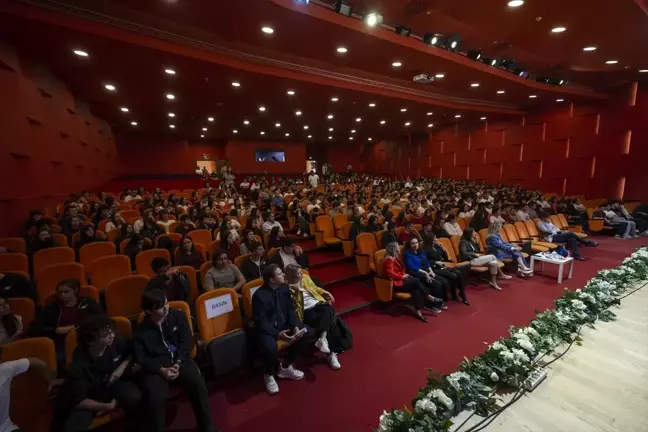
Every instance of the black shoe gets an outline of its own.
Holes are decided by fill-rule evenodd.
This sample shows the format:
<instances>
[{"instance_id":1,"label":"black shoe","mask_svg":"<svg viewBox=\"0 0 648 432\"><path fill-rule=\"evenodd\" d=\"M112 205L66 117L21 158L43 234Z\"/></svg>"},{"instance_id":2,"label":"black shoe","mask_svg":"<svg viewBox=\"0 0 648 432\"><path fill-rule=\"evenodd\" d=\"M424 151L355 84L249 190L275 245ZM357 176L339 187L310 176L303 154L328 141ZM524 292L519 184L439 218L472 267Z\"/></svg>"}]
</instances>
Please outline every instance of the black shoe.
<instances>
[{"instance_id":1,"label":"black shoe","mask_svg":"<svg viewBox=\"0 0 648 432\"><path fill-rule=\"evenodd\" d=\"M601 244L599 242L593 241L588 241L587 245L593 247L597 247Z\"/></svg>"},{"instance_id":2,"label":"black shoe","mask_svg":"<svg viewBox=\"0 0 648 432\"><path fill-rule=\"evenodd\" d=\"M463 303L468 306L470 306L470 304L468 300L467 299L463 299L462 302Z\"/></svg>"},{"instance_id":3,"label":"black shoe","mask_svg":"<svg viewBox=\"0 0 648 432\"><path fill-rule=\"evenodd\" d=\"M580 261L584 261L587 260L583 257L581 256L575 257L577 256L572 257L576 260Z\"/></svg>"},{"instance_id":4,"label":"black shoe","mask_svg":"<svg viewBox=\"0 0 648 432\"><path fill-rule=\"evenodd\" d=\"M426 316L425 318L425 316L421 314L422 315L415 315L415 317L419 320L425 322L423 323L428 323L428 320Z\"/></svg>"}]
</instances>

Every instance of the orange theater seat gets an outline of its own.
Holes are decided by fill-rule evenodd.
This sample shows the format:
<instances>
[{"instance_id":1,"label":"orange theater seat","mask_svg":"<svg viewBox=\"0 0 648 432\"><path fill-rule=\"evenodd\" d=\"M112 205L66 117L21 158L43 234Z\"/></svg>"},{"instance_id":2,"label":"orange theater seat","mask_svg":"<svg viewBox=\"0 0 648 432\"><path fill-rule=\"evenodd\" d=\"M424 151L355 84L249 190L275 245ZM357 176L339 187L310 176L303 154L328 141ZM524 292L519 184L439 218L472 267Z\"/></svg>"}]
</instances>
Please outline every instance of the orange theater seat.
<instances>
[{"instance_id":1,"label":"orange theater seat","mask_svg":"<svg viewBox=\"0 0 648 432\"><path fill-rule=\"evenodd\" d=\"M144 275L130 275L112 281L105 290L106 312L111 316L124 316L129 317L136 316L141 310L140 306L142 296L150 278Z\"/></svg>"},{"instance_id":2,"label":"orange theater seat","mask_svg":"<svg viewBox=\"0 0 648 432\"><path fill-rule=\"evenodd\" d=\"M384 271L384 262L386 250L385 249L381 249L374 254L374 260L376 267L376 274L374 277L374 283L378 299L382 302L386 303L392 301L395 297L402 300L407 300L411 298L410 293L394 292L392 279L387 276Z\"/></svg>"},{"instance_id":3,"label":"orange theater seat","mask_svg":"<svg viewBox=\"0 0 648 432\"><path fill-rule=\"evenodd\" d=\"M356 261L359 273L365 275L375 270L374 255L378 250L375 236L370 233L361 233L356 238L356 244L357 248L356 253Z\"/></svg>"},{"instance_id":4,"label":"orange theater seat","mask_svg":"<svg viewBox=\"0 0 648 432\"><path fill-rule=\"evenodd\" d=\"M343 225L349 221L349 215L343 214L336 214L332 219L333 226L335 231L335 235L339 237L341 233Z\"/></svg>"},{"instance_id":5,"label":"orange theater seat","mask_svg":"<svg viewBox=\"0 0 648 432\"><path fill-rule=\"evenodd\" d=\"M515 227L511 224L503 224L502 230L504 231L509 242L514 243L521 243L524 241L519 237ZM534 242L531 242L531 250L534 252L546 252L550 249L548 247L538 244Z\"/></svg>"},{"instance_id":6,"label":"orange theater seat","mask_svg":"<svg viewBox=\"0 0 648 432\"><path fill-rule=\"evenodd\" d=\"M83 246L79 249L79 260L82 265L87 269L95 260L99 258L116 254L116 248L113 242L96 242L94 243L90 243Z\"/></svg>"},{"instance_id":7,"label":"orange theater seat","mask_svg":"<svg viewBox=\"0 0 648 432\"><path fill-rule=\"evenodd\" d=\"M131 218L139 218L141 215L139 211L135 210L127 209L129 210L121 210L119 213L125 221Z\"/></svg>"},{"instance_id":8,"label":"orange theater seat","mask_svg":"<svg viewBox=\"0 0 648 432\"><path fill-rule=\"evenodd\" d=\"M35 280L39 299L44 300L49 294L54 292L57 285L64 279L78 279L82 285L86 284L85 267L79 263L69 262L67 263L55 264L42 268L36 276Z\"/></svg>"},{"instance_id":9,"label":"orange theater seat","mask_svg":"<svg viewBox=\"0 0 648 432\"><path fill-rule=\"evenodd\" d=\"M155 242L155 247L157 248L160 239L166 237L170 238L174 246L175 245L179 245L180 241L181 241L182 235L175 233L169 232L171 233L164 234L156 237Z\"/></svg>"},{"instance_id":10,"label":"orange theater seat","mask_svg":"<svg viewBox=\"0 0 648 432\"><path fill-rule=\"evenodd\" d=\"M199 296L196 302L196 312L198 323L199 332L206 345L214 339L222 336L237 330L242 329L242 322L238 296L235 290L228 288L222 288L210 291Z\"/></svg>"},{"instance_id":11,"label":"orange theater seat","mask_svg":"<svg viewBox=\"0 0 648 432\"><path fill-rule=\"evenodd\" d=\"M25 239L21 238L0 238L0 247L4 247L8 252L21 253L26 254L27 251Z\"/></svg>"},{"instance_id":12,"label":"orange theater seat","mask_svg":"<svg viewBox=\"0 0 648 432\"><path fill-rule=\"evenodd\" d=\"M0 254L0 273L15 272L19 272L28 273L29 269L28 256L22 253L7 253L5 254Z\"/></svg>"},{"instance_id":13,"label":"orange theater seat","mask_svg":"<svg viewBox=\"0 0 648 432\"><path fill-rule=\"evenodd\" d=\"M193 303L196 300L200 294L198 286L197 273L195 269L191 266L177 266L176 268L185 273L189 281L190 287L190 298Z\"/></svg>"},{"instance_id":14,"label":"orange theater seat","mask_svg":"<svg viewBox=\"0 0 648 432\"><path fill-rule=\"evenodd\" d=\"M212 234L209 230L203 229L198 229L200 230L195 230L188 233L187 236L191 238L195 244L200 244L206 249L214 239L212 238Z\"/></svg>"},{"instance_id":15,"label":"orange theater seat","mask_svg":"<svg viewBox=\"0 0 648 432\"><path fill-rule=\"evenodd\" d=\"M315 235L316 237L316 243L318 247L329 246L340 244L343 241L336 237L335 236L335 232L332 221L330 216L318 216L315 221L316 227Z\"/></svg>"},{"instance_id":16,"label":"orange theater seat","mask_svg":"<svg viewBox=\"0 0 648 432\"><path fill-rule=\"evenodd\" d=\"M253 322L252 302L252 298L257 289L263 285L263 278L259 278L246 283L243 287L241 291L242 297L243 299L244 311L248 321Z\"/></svg>"},{"instance_id":17,"label":"orange theater seat","mask_svg":"<svg viewBox=\"0 0 648 432\"><path fill-rule=\"evenodd\" d=\"M108 255L95 260L86 268L91 284L101 290L106 289L112 281L131 274L131 266L130 259L124 255Z\"/></svg>"},{"instance_id":18,"label":"orange theater seat","mask_svg":"<svg viewBox=\"0 0 648 432\"><path fill-rule=\"evenodd\" d=\"M44 249L37 252L33 255L33 268L34 276L37 277L41 269L52 264L69 263L75 262L75 253L73 249L68 247L56 247L52 248Z\"/></svg>"},{"instance_id":19,"label":"orange theater seat","mask_svg":"<svg viewBox=\"0 0 648 432\"><path fill-rule=\"evenodd\" d=\"M53 232L52 237L58 247L67 247L69 246L68 242L68 238L63 234L54 233Z\"/></svg>"},{"instance_id":20,"label":"orange theater seat","mask_svg":"<svg viewBox=\"0 0 648 432\"><path fill-rule=\"evenodd\" d=\"M29 298L10 298L8 300L11 307L11 311L13 314L18 315L22 318L23 328L24 333L28 333L27 332L30 326L34 322L36 315L36 306L33 300Z\"/></svg>"},{"instance_id":21,"label":"orange theater seat","mask_svg":"<svg viewBox=\"0 0 648 432\"><path fill-rule=\"evenodd\" d=\"M161 257L166 259L170 264L171 260L171 256L168 250L164 249L152 249L147 251L143 251L136 255L135 260L136 270L137 274L145 275L149 277L156 277L151 267L151 263L154 258Z\"/></svg>"}]
</instances>

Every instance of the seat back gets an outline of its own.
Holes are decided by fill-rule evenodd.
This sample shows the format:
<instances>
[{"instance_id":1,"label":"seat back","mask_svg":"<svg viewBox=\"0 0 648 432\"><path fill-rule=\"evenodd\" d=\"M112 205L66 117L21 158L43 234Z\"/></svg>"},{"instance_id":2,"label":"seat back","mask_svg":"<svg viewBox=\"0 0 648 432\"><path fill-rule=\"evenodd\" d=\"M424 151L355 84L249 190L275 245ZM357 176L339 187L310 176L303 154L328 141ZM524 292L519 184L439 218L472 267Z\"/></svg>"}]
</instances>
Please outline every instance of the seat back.
<instances>
[{"instance_id":1,"label":"seat back","mask_svg":"<svg viewBox=\"0 0 648 432\"><path fill-rule=\"evenodd\" d=\"M564 214L558 214L557 216L559 221L561 224L562 225L558 227L560 228L568 228L569 226L568 220Z\"/></svg>"},{"instance_id":2,"label":"seat back","mask_svg":"<svg viewBox=\"0 0 648 432\"><path fill-rule=\"evenodd\" d=\"M161 257L166 259L170 264L171 258L169 251L165 249L150 249L152 250L143 251L137 254L135 258L136 272L138 274L145 275L151 278L156 276L155 275L151 267L151 263L154 258Z\"/></svg>"},{"instance_id":3,"label":"seat back","mask_svg":"<svg viewBox=\"0 0 648 432\"><path fill-rule=\"evenodd\" d=\"M190 298L193 303L198 297L200 293L199 290L197 278L197 273L195 269L191 266L186 265L184 266L177 266L177 270L178 269L186 274L189 281L190 287Z\"/></svg>"},{"instance_id":4,"label":"seat back","mask_svg":"<svg viewBox=\"0 0 648 432\"><path fill-rule=\"evenodd\" d=\"M28 274L29 270L29 266L28 259L27 255L20 253L7 253L5 254L0 254L0 273L15 272L23 272Z\"/></svg>"},{"instance_id":5,"label":"seat back","mask_svg":"<svg viewBox=\"0 0 648 432\"><path fill-rule=\"evenodd\" d=\"M206 250L207 252L207 259L210 260L212 259L214 254L216 250L220 248L220 241L213 241L211 242L210 242Z\"/></svg>"},{"instance_id":6,"label":"seat back","mask_svg":"<svg viewBox=\"0 0 648 432\"><path fill-rule=\"evenodd\" d=\"M37 277L42 268L55 264L66 263L71 263L75 262L75 253L73 249L68 247L56 247L52 248L44 249L37 252L33 255L33 268L34 276Z\"/></svg>"},{"instance_id":7,"label":"seat back","mask_svg":"<svg viewBox=\"0 0 648 432\"><path fill-rule=\"evenodd\" d=\"M374 253L374 259L376 270L376 274L380 276L387 276L385 275L384 266L384 260L386 252L386 250L384 249L380 249Z\"/></svg>"},{"instance_id":8,"label":"seat back","mask_svg":"<svg viewBox=\"0 0 648 432\"><path fill-rule=\"evenodd\" d=\"M9 303L11 307L11 312L16 315L19 315L22 319L23 328L26 333L32 323L35 319L36 311L36 306L33 300L29 298L12 298L8 299Z\"/></svg>"},{"instance_id":9,"label":"seat back","mask_svg":"<svg viewBox=\"0 0 648 432\"><path fill-rule=\"evenodd\" d=\"M57 285L64 279L78 279L82 285L86 284L85 268L80 263L70 262L65 263L55 264L42 268L35 279L37 290L38 298L42 301L51 293L55 291Z\"/></svg>"},{"instance_id":10,"label":"seat back","mask_svg":"<svg viewBox=\"0 0 648 432\"><path fill-rule=\"evenodd\" d=\"M483 229L478 232L481 244L482 250L486 251L487 240L488 234L488 229Z\"/></svg>"},{"instance_id":11,"label":"seat back","mask_svg":"<svg viewBox=\"0 0 648 432\"><path fill-rule=\"evenodd\" d=\"M100 290L106 289L112 281L131 274L131 265L129 257L122 255L110 255L98 258L91 263L86 268L89 278L93 286Z\"/></svg>"},{"instance_id":12,"label":"seat back","mask_svg":"<svg viewBox=\"0 0 648 432\"><path fill-rule=\"evenodd\" d=\"M382 245L382 240L384 233L385 235L386 230L382 230L375 232L375 234L377 246L381 247Z\"/></svg>"},{"instance_id":13,"label":"seat back","mask_svg":"<svg viewBox=\"0 0 648 432\"><path fill-rule=\"evenodd\" d=\"M467 225L464 219L462 218L456 218L457 223L463 232L467 227Z\"/></svg>"},{"instance_id":14,"label":"seat back","mask_svg":"<svg viewBox=\"0 0 648 432\"><path fill-rule=\"evenodd\" d=\"M170 232L170 233L160 235L156 237L155 242L155 247L157 248L160 239L166 237L170 238L174 246L175 245L179 245L180 241L181 241L182 235L177 233Z\"/></svg>"},{"instance_id":15,"label":"seat back","mask_svg":"<svg viewBox=\"0 0 648 432\"><path fill-rule=\"evenodd\" d=\"M360 233L356 238L356 242L358 253L362 254L366 254L373 257L378 248L376 241L376 237L370 233Z\"/></svg>"},{"instance_id":16,"label":"seat back","mask_svg":"<svg viewBox=\"0 0 648 432\"><path fill-rule=\"evenodd\" d=\"M457 263L458 259L453 246L451 239L445 238L438 238L438 240L440 244L443 248L447 254L450 262ZM461 237L457 235L453 237Z\"/></svg>"},{"instance_id":17,"label":"seat back","mask_svg":"<svg viewBox=\"0 0 648 432\"><path fill-rule=\"evenodd\" d=\"M97 259L103 257L116 254L116 248L113 242L96 242L94 243L90 243L83 246L79 249L79 261L86 269L89 268L90 264Z\"/></svg>"},{"instance_id":18,"label":"seat back","mask_svg":"<svg viewBox=\"0 0 648 432\"><path fill-rule=\"evenodd\" d=\"M349 240L351 228L354 224L351 222L348 222L344 223L339 231L336 231L337 237L343 240Z\"/></svg>"},{"instance_id":19,"label":"seat back","mask_svg":"<svg viewBox=\"0 0 648 432\"><path fill-rule=\"evenodd\" d=\"M530 220L526 220L525 222L524 220L524 224L528 233L530 237L539 237L539 233L536 225L535 222L534 222Z\"/></svg>"},{"instance_id":20,"label":"seat back","mask_svg":"<svg viewBox=\"0 0 648 432\"><path fill-rule=\"evenodd\" d=\"M27 250L25 240L22 238L16 237L18 238L0 238L0 247L6 248L8 252L21 253L26 254Z\"/></svg>"},{"instance_id":21,"label":"seat back","mask_svg":"<svg viewBox=\"0 0 648 432\"><path fill-rule=\"evenodd\" d=\"M512 224L504 224L502 228L504 231L509 242L516 242L520 241L520 237L519 237L515 228Z\"/></svg>"},{"instance_id":22,"label":"seat back","mask_svg":"<svg viewBox=\"0 0 648 432\"><path fill-rule=\"evenodd\" d=\"M211 261L207 261L201 265L200 269L200 273L201 283L204 284L206 275L209 270L213 267L213 262Z\"/></svg>"},{"instance_id":23,"label":"seat back","mask_svg":"<svg viewBox=\"0 0 648 432\"><path fill-rule=\"evenodd\" d=\"M279 248L277 247L276 247L268 250L267 255L268 259L270 259L279 252Z\"/></svg>"},{"instance_id":24,"label":"seat back","mask_svg":"<svg viewBox=\"0 0 648 432\"><path fill-rule=\"evenodd\" d=\"M335 231L333 225L332 220L330 216L322 215L324 216L318 216L315 221L316 225L316 231L323 231L323 237L326 238L335 237Z\"/></svg>"},{"instance_id":25,"label":"seat back","mask_svg":"<svg viewBox=\"0 0 648 432\"><path fill-rule=\"evenodd\" d=\"M64 234L54 233L53 232L52 237L58 247L67 247L69 246L67 237Z\"/></svg>"},{"instance_id":26,"label":"seat back","mask_svg":"<svg viewBox=\"0 0 648 432\"><path fill-rule=\"evenodd\" d=\"M263 285L263 278L259 278L246 283L242 288L241 293L243 298L243 302L245 314L250 323L253 319L252 302L252 298L257 289Z\"/></svg>"},{"instance_id":27,"label":"seat back","mask_svg":"<svg viewBox=\"0 0 648 432\"><path fill-rule=\"evenodd\" d=\"M247 253L247 254L240 255L234 259L234 263L237 268L241 269L241 266L246 259L252 255L251 253Z\"/></svg>"},{"instance_id":28,"label":"seat back","mask_svg":"<svg viewBox=\"0 0 648 432\"><path fill-rule=\"evenodd\" d=\"M126 209L128 210L122 210L119 212L124 220L128 220L129 218L133 218L140 217L141 215L139 211L130 209Z\"/></svg>"},{"instance_id":29,"label":"seat back","mask_svg":"<svg viewBox=\"0 0 648 432\"><path fill-rule=\"evenodd\" d=\"M399 227L398 226L395 230L396 234L396 238L399 238L402 233L405 232L405 227L403 226Z\"/></svg>"},{"instance_id":30,"label":"seat back","mask_svg":"<svg viewBox=\"0 0 648 432\"><path fill-rule=\"evenodd\" d=\"M128 275L127 276L111 281L105 291L105 295L106 311L109 316L122 316L129 317L136 316L141 310L140 306L143 293L150 279L147 275Z\"/></svg>"},{"instance_id":31,"label":"seat back","mask_svg":"<svg viewBox=\"0 0 648 432\"><path fill-rule=\"evenodd\" d=\"M550 218L551 223L558 228L561 229L563 228L562 224L557 216L558 215L551 215Z\"/></svg>"},{"instance_id":32,"label":"seat back","mask_svg":"<svg viewBox=\"0 0 648 432\"><path fill-rule=\"evenodd\" d=\"M453 235L455 236L451 236L450 240L452 245L452 247L456 257L459 258L460 256L460 247L461 235Z\"/></svg>"},{"instance_id":33,"label":"seat back","mask_svg":"<svg viewBox=\"0 0 648 432\"><path fill-rule=\"evenodd\" d=\"M349 216L345 214L338 214L333 217L332 221L335 232L337 232L342 229L342 227L345 223L349 221Z\"/></svg>"},{"instance_id":34,"label":"seat back","mask_svg":"<svg viewBox=\"0 0 648 432\"><path fill-rule=\"evenodd\" d=\"M514 227L517 233L519 239L524 240L529 240L530 238L528 231L524 222L518 221L519 222L515 222Z\"/></svg>"},{"instance_id":35,"label":"seat back","mask_svg":"<svg viewBox=\"0 0 648 432\"><path fill-rule=\"evenodd\" d=\"M196 301L196 311L198 322L198 326L201 336L206 344L216 338L224 335L236 330L242 329L242 324L241 313L239 305L238 296L235 290L228 288L216 289L200 295Z\"/></svg>"},{"instance_id":36,"label":"seat back","mask_svg":"<svg viewBox=\"0 0 648 432\"><path fill-rule=\"evenodd\" d=\"M195 230L188 233L187 236L191 238L195 244L201 244L206 249L214 239L212 237L212 233L208 230L202 229L198 229L200 230Z\"/></svg>"}]
</instances>

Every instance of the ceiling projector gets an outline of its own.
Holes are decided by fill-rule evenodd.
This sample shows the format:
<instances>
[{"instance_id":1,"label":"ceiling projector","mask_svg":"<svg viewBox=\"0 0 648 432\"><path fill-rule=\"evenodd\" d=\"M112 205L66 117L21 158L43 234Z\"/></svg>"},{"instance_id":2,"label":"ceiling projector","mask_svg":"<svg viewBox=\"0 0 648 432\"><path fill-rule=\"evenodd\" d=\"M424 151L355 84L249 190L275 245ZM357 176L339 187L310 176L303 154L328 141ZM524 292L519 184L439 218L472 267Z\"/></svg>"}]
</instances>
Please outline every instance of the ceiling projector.
<instances>
[{"instance_id":1,"label":"ceiling projector","mask_svg":"<svg viewBox=\"0 0 648 432\"><path fill-rule=\"evenodd\" d=\"M424 84L428 84L434 82L435 78L433 75L421 74L413 76L413 80L415 83Z\"/></svg>"}]
</instances>

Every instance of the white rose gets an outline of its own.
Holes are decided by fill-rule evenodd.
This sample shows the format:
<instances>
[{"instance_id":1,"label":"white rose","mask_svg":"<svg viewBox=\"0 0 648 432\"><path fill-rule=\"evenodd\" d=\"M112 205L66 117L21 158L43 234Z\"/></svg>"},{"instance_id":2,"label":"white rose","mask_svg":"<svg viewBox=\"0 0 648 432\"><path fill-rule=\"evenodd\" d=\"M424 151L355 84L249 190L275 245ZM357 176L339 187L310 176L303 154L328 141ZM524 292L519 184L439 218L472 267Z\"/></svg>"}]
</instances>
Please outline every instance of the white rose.
<instances>
[{"instance_id":1,"label":"white rose","mask_svg":"<svg viewBox=\"0 0 648 432\"><path fill-rule=\"evenodd\" d=\"M499 376L494 372L492 372L490 376L491 381L496 382L500 381L499 380Z\"/></svg>"},{"instance_id":2,"label":"white rose","mask_svg":"<svg viewBox=\"0 0 648 432\"><path fill-rule=\"evenodd\" d=\"M533 354L535 352L535 348L531 342L527 340L518 340L517 342L520 347Z\"/></svg>"}]
</instances>

